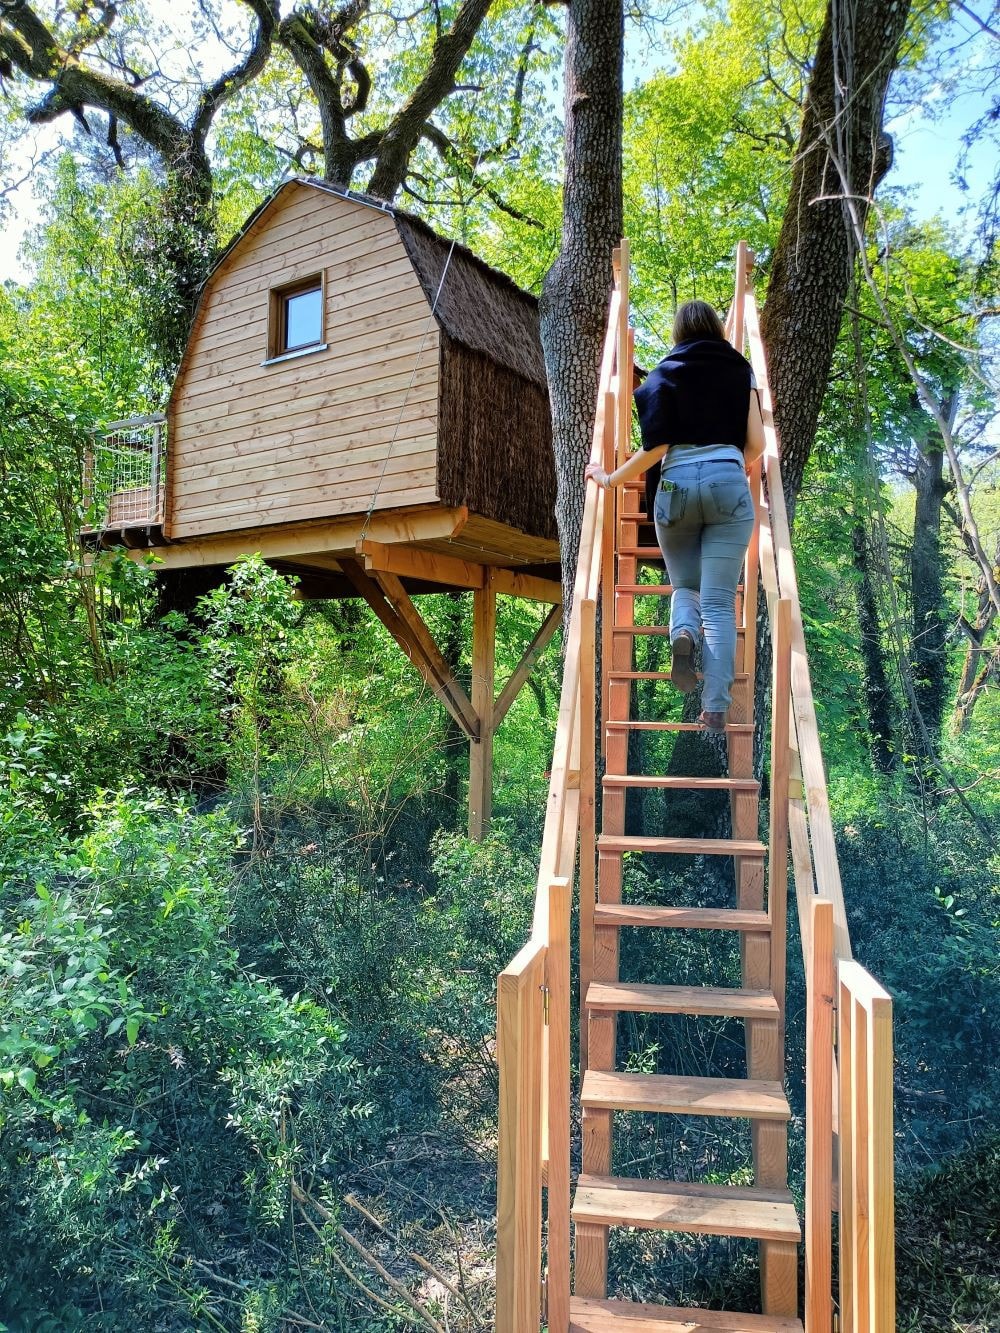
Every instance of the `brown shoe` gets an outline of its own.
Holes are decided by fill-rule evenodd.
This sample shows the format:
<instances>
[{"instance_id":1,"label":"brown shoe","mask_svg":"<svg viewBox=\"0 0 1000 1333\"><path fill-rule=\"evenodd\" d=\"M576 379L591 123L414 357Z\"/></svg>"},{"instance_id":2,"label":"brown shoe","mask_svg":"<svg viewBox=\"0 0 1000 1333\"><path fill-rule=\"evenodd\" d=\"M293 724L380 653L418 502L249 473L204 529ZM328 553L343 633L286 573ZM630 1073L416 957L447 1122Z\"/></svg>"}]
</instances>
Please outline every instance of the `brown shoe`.
<instances>
[{"instance_id":1,"label":"brown shoe","mask_svg":"<svg viewBox=\"0 0 1000 1333\"><path fill-rule=\"evenodd\" d=\"M700 715L698 720L706 730L716 733L725 733L727 712L710 711L703 711Z\"/></svg>"},{"instance_id":2,"label":"brown shoe","mask_svg":"<svg viewBox=\"0 0 1000 1333\"><path fill-rule=\"evenodd\" d=\"M683 694L688 694L695 690L698 682L693 666L694 641L691 635L685 631L681 631L671 643L672 657L670 679L675 688Z\"/></svg>"}]
</instances>

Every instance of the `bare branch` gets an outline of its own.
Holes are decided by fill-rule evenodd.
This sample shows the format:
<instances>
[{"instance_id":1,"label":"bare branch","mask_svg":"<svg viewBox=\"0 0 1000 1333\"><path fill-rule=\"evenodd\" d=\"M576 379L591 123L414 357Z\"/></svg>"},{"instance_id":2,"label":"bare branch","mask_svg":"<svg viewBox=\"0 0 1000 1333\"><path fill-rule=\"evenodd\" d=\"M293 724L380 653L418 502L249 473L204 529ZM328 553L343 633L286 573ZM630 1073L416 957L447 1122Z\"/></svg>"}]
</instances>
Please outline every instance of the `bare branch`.
<instances>
[{"instance_id":1,"label":"bare branch","mask_svg":"<svg viewBox=\"0 0 1000 1333\"><path fill-rule=\"evenodd\" d=\"M394 117L382 136L377 164L367 187L372 194L391 201L403 184L410 155L422 137L425 125L434 110L453 88L455 76L491 6L492 0L462 0L450 30L441 34L435 41L429 65L417 87Z\"/></svg>"},{"instance_id":2,"label":"bare branch","mask_svg":"<svg viewBox=\"0 0 1000 1333\"><path fill-rule=\"evenodd\" d=\"M992 27L973 11L971 7L960 0L955 0L954 7L973 20L974 22L981 30L994 39L1000 41L1000 31Z\"/></svg>"},{"instance_id":3,"label":"bare branch","mask_svg":"<svg viewBox=\"0 0 1000 1333\"><path fill-rule=\"evenodd\" d=\"M278 0L243 0L256 13L257 23L249 51L234 67L220 77L202 93L192 127L192 135L203 141L219 108L262 71L269 56L278 18Z\"/></svg>"}]
</instances>

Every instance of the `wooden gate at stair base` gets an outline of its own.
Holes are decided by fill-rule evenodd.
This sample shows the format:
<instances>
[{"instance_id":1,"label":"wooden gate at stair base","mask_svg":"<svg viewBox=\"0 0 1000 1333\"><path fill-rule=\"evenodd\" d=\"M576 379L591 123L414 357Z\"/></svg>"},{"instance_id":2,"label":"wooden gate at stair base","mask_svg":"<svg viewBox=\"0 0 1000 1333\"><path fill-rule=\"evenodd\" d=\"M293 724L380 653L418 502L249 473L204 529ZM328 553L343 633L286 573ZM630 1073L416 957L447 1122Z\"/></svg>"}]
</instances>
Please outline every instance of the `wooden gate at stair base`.
<instances>
[{"instance_id":1,"label":"wooden gate at stair base","mask_svg":"<svg viewBox=\"0 0 1000 1333\"><path fill-rule=\"evenodd\" d=\"M650 777L610 771L604 776L604 834L596 832L596 608L602 598L601 732L610 762L625 757L610 738L640 720L616 716L631 693L634 597L640 558L638 486L618 496L588 483L572 611L566 634L564 676L530 940L497 980L500 1093L496 1330L500 1333L591 1333L620 1327L624 1333L789 1333L803 1326L795 1316L789 1195L763 1183L784 1167L784 1095L780 1085L783 1026L787 861L791 853L807 983L805 1270L805 1333L831 1333L836 1316L844 1333L892 1333L894 1322L891 1000L852 958L810 680L759 319L749 280L752 257L741 243L727 335L739 349L748 343L762 399L767 448L750 477L758 515L737 608L742 620L733 725L728 728L729 778L734 837L726 846L657 846L655 850L729 854L734 859L737 899L734 909L639 908L616 902L620 871L597 873L596 862L620 867L621 852L640 848L617 828L627 785L702 786L707 780ZM570 1096L570 940L572 885L578 851L581 1038L585 1139L609 1160L613 1109L674 1112L748 1115L754 1126L755 1191L658 1185L638 1192L606 1175L577 1182L575 1264L571 1254ZM608 1226L620 1224L760 1237L764 1316L684 1310L603 1300ZM670 1080L667 1098L613 1073L615 1013L649 1005L651 989L675 991L654 999L676 1012L738 1012L746 1019L748 1063L755 1080ZM618 930L660 926L739 930L744 988L727 996L714 988L625 988L601 978L616 961ZM628 324L628 250L625 241L615 256L615 282L604 348L591 459L611 468L630 448L632 337ZM766 846L756 842L756 787L749 770L755 639L758 588L766 601L773 659L770 749L771 795ZM832 1280L832 1212L840 1206L838 1283Z\"/></svg>"}]
</instances>

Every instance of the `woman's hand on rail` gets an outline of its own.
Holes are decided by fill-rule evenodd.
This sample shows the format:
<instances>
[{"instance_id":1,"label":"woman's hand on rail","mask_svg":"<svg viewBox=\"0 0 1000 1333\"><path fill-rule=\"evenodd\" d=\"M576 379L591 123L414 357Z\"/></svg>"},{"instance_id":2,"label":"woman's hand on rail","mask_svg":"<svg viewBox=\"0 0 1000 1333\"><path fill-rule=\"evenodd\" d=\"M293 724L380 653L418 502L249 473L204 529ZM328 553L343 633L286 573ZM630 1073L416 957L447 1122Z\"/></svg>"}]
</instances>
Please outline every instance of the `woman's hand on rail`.
<instances>
[{"instance_id":1,"label":"woman's hand on rail","mask_svg":"<svg viewBox=\"0 0 1000 1333\"><path fill-rule=\"evenodd\" d=\"M610 485L610 475L600 464L588 463L585 469L585 479L591 479L597 482L597 484L603 488L608 488Z\"/></svg>"}]
</instances>

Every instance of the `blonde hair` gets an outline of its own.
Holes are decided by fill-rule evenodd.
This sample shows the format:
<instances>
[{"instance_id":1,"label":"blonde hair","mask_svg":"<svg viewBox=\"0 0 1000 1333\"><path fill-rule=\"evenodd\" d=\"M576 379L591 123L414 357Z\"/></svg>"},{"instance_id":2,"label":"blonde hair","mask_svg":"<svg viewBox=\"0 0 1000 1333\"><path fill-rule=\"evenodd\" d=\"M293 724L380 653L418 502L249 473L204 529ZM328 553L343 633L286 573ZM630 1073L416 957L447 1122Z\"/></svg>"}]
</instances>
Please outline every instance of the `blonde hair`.
<instances>
[{"instance_id":1,"label":"blonde hair","mask_svg":"<svg viewBox=\"0 0 1000 1333\"><path fill-rule=\"evenodd\" d=\"M718 313L709 303L699 300L693 300L684 303L678 307L674 318L672 334L675 344L702 339L725 339L724 327Z\"/></svg>"}]
</instances>

